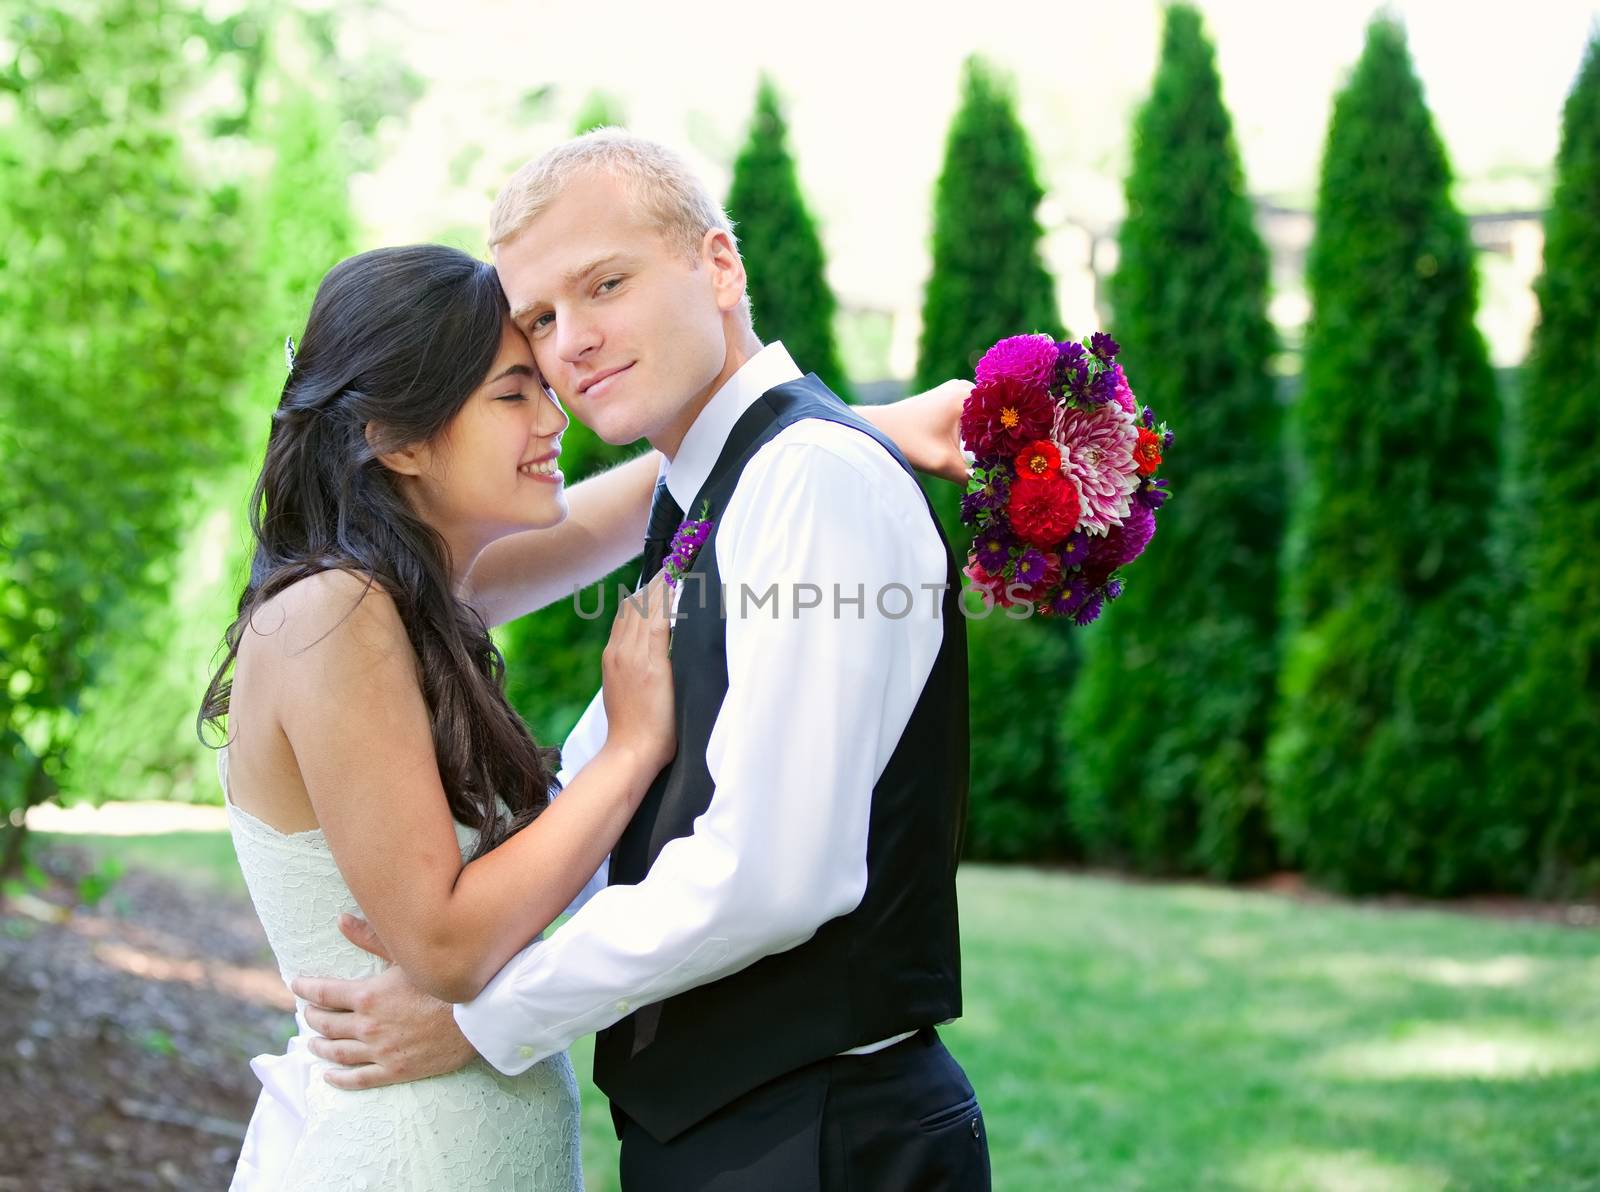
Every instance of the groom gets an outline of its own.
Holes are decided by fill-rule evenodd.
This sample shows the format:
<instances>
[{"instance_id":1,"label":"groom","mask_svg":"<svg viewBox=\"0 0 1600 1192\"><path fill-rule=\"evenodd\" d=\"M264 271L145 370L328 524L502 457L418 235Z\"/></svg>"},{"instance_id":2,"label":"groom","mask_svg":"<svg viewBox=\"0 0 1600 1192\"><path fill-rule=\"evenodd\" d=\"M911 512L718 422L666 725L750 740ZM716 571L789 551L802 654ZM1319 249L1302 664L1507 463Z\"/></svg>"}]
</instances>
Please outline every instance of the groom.
<instances>
[{"instance_id":1,"label":"groom","mask_svg":"<svg viewBox=\"0 0 1600 1192\"><path fill-rule=\"evenodd\" d=\"M987 1189L987 1136L971 1085L932 1029L961 1013L955 871L968 789L967 667L957 568L927 502L897 449L773 344L763 347L752 330L743 265L727 218L677 156L650 142L606 130L566 143L521 169L497 200L490 236L506 295L548 384L575 415L614 444L646 438L668 459L651 513L644 574L653 574L685 517L711 523L681 585L673 652L679 746L612 855L608 882L558 932L518 954L456 1018L466 1039L494 1067L513 1075L595 1031L595 1082L610 1098L621 1143L621 1180L626 1190ZM420 1010L363 1003L397 1047L444 1056ZM576 772L606 739L603 706L597 697L563 748L566 773ZM422 1061L408 1075L446 1070Z\"/></svg>"}]
</instances>

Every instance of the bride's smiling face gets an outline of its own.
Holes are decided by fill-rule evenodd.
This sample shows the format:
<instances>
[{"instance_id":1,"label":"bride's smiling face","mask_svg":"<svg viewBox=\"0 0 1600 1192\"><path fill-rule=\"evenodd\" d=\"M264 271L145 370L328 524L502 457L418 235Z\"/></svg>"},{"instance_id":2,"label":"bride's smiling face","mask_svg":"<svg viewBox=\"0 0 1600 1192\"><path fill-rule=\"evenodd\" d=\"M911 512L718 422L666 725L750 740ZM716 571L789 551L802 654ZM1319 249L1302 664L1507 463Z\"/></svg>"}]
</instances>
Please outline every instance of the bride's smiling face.
<instances>
[{"instance_id":1,"label":"bride's smiling face","mask_svg":"<svg viewBox=\"0 0 1600 1192\"><path fill-rule=\"evenodd\" d=\"M440 433L427 441L384 454L381 462L400 475L410 504L449 543L457 566L462 567L490 541L516 531L554 526L568 515L563 476L559 468L560 438L568 423L564 411L544 388L526 339L510 321L505 322L500 349L484 379Z\"/></svg>"}]
</instances>

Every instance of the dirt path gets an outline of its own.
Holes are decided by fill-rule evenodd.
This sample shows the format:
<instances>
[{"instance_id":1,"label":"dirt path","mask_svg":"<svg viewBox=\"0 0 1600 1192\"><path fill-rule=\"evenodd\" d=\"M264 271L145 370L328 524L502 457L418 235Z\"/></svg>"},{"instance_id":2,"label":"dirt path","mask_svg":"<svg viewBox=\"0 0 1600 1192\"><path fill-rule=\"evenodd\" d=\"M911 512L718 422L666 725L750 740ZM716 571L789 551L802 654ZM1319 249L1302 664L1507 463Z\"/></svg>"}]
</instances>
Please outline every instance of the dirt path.
<instances>
[{"instance_id":1,"label":"dirt path","mask_svg":"<svg viewBox=\"0 0 1600 1192\"><path fill-rule=\"evenodd\" d=\"M53 880L49 889L0 904L0 1192L150 1188L225 1189L259 1085L247 1066L250 1056L276 1048L292 1028L292 1002L279 979L252 907L239 896L205 892L145 873L130 872L96 908L73 910L74 882L93 867L81 853L62 848L41 857Z\"/></svg>"}]
</instances>

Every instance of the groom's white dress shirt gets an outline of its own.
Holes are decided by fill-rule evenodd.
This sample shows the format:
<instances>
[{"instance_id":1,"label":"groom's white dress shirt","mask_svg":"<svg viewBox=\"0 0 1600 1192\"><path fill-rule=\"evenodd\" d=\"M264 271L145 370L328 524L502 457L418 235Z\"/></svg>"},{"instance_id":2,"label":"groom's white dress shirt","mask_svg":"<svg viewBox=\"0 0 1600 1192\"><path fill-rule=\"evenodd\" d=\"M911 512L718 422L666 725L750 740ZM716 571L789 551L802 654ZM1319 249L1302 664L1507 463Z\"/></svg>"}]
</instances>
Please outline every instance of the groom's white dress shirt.
<instances>
[{"instance_id":1,"label":"groom's white dress shirt","mask_svg":"<svg viewBox=\"0 0 1600 1192\"><path fill-rule=\"evenodd\" d=\"M947 576L945 551L915 480L868 436L834 423L810 419L785 428L753 455L725 509L714 509L716 562L727 589L727 692L706 748L714 796L689 835L666 843L642 882L605 887L603 869L569 922L512 958L474 1001L456 1007L456 1020L474 1048L497 1069L513 1075L645 1006L718 979L808 940L823 923L854 910L866 891L870 798L922 692L942 639L940 599ZM782 345L774 342L744 364L703 409L664 471L669 492L688 515L739 416L770 388L802 376ZM596 755L608 734L603 701L597 694L563 746L564 782ZM776 584L778 607L761 599ZM679 598L698 599L688 583Z\"/></svg>"}]
</instances>

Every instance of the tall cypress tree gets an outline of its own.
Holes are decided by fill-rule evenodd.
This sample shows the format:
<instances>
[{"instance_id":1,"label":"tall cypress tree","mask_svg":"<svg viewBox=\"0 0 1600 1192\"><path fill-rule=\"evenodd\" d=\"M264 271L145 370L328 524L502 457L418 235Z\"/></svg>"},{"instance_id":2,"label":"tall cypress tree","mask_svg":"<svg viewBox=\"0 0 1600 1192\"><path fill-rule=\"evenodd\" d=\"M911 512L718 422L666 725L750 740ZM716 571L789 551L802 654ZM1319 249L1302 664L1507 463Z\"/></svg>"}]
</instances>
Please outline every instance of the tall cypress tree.
<instances>
[{"instance_id":1,"label":"tall cypress tree","mask_svg":"<svg viewBox=\"0 0 1600 1192\"><path fill-rule=\"evenodd\" d=\"M1276 674L1277 558L1283 526L1283 485L1278 406L1269 365L1276 339L1267 315L1268 255L1257 232L1212 51L1195 8L1178 4L1167 10L1161 57L1151 94L1136 118L1119 268L1111 282L1113 328L1136 391L1174 425L1181 439L1163 470L1179 498L1163 510L1159 537L1135 568L1125 594L1085 636L1083 661L1067 711L1070 817L1091 854L1154 871L1204 870L1227 877L1264 868L1273 852L1265 816L1265 748Z\"/></svg>"},{"instance_id":2,"label":"tall cypress tree","mask_svg":"<svg viewBox=\"0 0 1600 1192\"><path fill-rule=\"evenodd\" d=\"M1025 332L1061 333L1053 280L1042 263L1037 207L1044 193L1035 173L1032 152L1008 87L977 58L964 66L963 99L949 129L943 167L936 187L931 274L924 301L922 335L915 384L920 389L952 377L970 377L978 356L999 338ZM1062 689L1071 653L1070 631L1062 625L1018 621L999 611L968 623L971 684L972 784L968 850L972 855L1010 859L1049 856L1066 848L1063 777L1057 724L1039 694ZM931 482L930 493L959 557L965 554L969 536L958 520L959 494L950 484Z\"/></svg>"},{"instance_id":3,"label":"tall cypress tree","mask_svg":"<svg viewBox=\"0 0 1600 1192\"><path fill-rule=\"evenodd\" d=\"M1026 332L1062 333L1053 282L1042 261L1037 206L1045 194L1036 176L1032 152L1008 86L978 58L972 56L964 65L962 101L947 135L943 167L936 185L931 277L926 288L914 389L924 389L951 377L970 377L979 356L998 339Z\"/></svg>"},{"instance_id":4,"label":"tall cypress tree","mask_svg":"<svg viewBox=\"0 0 1600 1192\"><path fill-rule=\"evenodd\" d=\"M1303 388L1292 424L1305 471L1294 493L1285 585L1290 634L1283 672L1280 731L1273 742L1273 820L1283 845L1321 880L1356 889L1395 887L1441 893L1492 881L1480 862L1486 810L1484 712L1494 692L1495 637L1488 541L1497 486L1499 412L1485 346L1473 322L1478 283L1467 226L1449 198L1450 170L1397 23L1380 17L1370 25L1363 57L1335 103L1325 151L1307 278L1314 311L1307 332Z\"/></svg>"},{"instance_id":5,"label":"tall cypress tree","mask_svg":"<svg viewBox=\"0 0 1600 1192\"><path fill-rule=\"evenodd\" d=\"M833 327L836 299L825 277L825 261L821 242L800 190L795 164L787 145L787 129L774 84L765 76L760 83L747 138L735 161L726 205L738 233L748 273L748 289L756 331L765 340L781 340L802 368L812 371L837 392L847 396L845 375L839 361Z\"/></svg>"},{"instance_id":6,"label":"tall cypress tree","mask_svg":"<svg viewBox=\"0 0 1600 1192\"><path fill-rule=\"evenodd\" d=\"M1514 616L1516 676L1504 696L1496 728L1495 771L1511 830L1506 835L1522 879L1546 894L1600 886L1600 568L1600 303L1600 35L1595 35L1565 107L1553 199L1547 216L1544 270L1536 288L1542 314L1533 338L1520 405L1515 471L1526 517L1512 526L1526 589Z\"/></svg>"}]
</instances>

